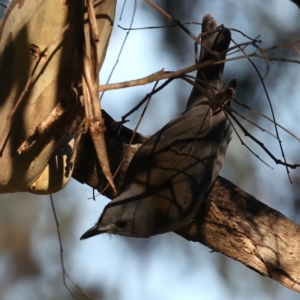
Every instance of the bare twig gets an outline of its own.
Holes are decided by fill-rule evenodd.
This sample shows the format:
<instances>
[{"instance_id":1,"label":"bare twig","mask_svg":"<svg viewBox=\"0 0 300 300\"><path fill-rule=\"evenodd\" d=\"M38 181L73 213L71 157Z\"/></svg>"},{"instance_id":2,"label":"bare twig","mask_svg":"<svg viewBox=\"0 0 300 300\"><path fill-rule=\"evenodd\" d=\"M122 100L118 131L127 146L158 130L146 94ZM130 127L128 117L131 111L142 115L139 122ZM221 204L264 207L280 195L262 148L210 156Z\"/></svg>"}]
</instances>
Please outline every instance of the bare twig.
<instances>
[{"instance_id":1,"label":"bare twig","mask_svg":"<svg viewBox=\"0 0 300 300\"><path fill-rule=\"evenodd\" d=\"M173 22L174 23L177 25L195 41L209 53L213 56L218 60L220 59L220 58L219 54L215 51L213 51L203 43L191 32L178 20L176 20L169 14L158 5L154 3L150 0L144 0L144 2L145 2L157 10L167 18L169 22Z\"/></svg>"},{"instance_id":2,"label":"bare twig","mask_svg":"<svg viewBox=\"0 0 300 300\"><path fill-rule=\"evenodd\" d=\"M164 79L174 78L178 78L186 74L209 66L215 64L219 64L223 63L247 58L254 57L265 59L271 61L275 60L278 61L288 62L300 64L300 60L292 59L280 58L272 57L261 55L255 52L248 54L246 53L242 55L229 58L225 60L217 61L219 60L214 60L208 61L203 64L195 64L186 68L176 71L171 72L167 72L162 71L145 77L140 79L132 80L119 83L108 84L99 86L98 91L101 92L109 90L125 88L131 87L148 84L157 81ZM241 48L242 50L246 46L252 45L257 47L256 43L261 41L256 39L252 39L252 41L244 43L238 44L235 46L228 49L228 51L232 51L232 50ZM232 52L229 54L233 54Z\"/></svg>"},{"instance_id":3,"label":"bare twig","mask_svg":"<svg viewBox=\"0 0 300 300\"><path fill-rule=\"evenodd\" d=\"M300 40L297 40L291 43L279 45L274 45L270 47L266 48L262 48L258 47L259 51L263 54L266 52L276 49L279 49L292 48L298 44L300 44ZM298 53L299 55L299 52Z\"/></svg>"},{"instance_id":4,"label":"bare twig","mask_svg":"<svg viewBox=\"0 0 300 300\"><path fill-rule=\"evenodd\" d=\"M89 294L78 286L79 285L75 283L67 272L65 267L64 262L63 248L61 235L60 230L60 225L58 221L58 220L54 203L52 194L50 194L50 201L56 225L58 241L59 241L60 257L62 271L63 279L63 283L66 288L74 299L78 299L76 297L68 286L66 282L66 278L81 292L88 298L92 300L94 300Z\"/></svg>"},{"instance_id":5,"label":"bare twig","mask_svg":"<svg viewBox=\"0 0 300 300\"><path fill-rule=\"evenodd\" d=\"M136 4L137 6L136 0L135 0L134 5L134 7L130 24L129 29L126 34L122 44L119 52L115 63L112 69L106 82L107 85L109 83L112 76L115 70L117 65L119 62L120 57L122 53L127 40L130 33L131 29L134 19L136 11ZM106 90L104 90L101 95L100 98L101 99L103 98L105 91ZM124 6L125 6L125 1L123 6L121 14L122 14Z\"/></svg>"},{"instance_id":6,"label":"bare twig","mask_svg":"<svg viewBox=\"0 0 300 300\"><path fill-rule=\"evenodd\" d=\"M212 60L204 63L199 64L195 64L189 67L176 71L172 72L164 71L163 70L140 79L127 81L119 83L108 84L101 86L99 86L98 90L99 92L104 91L110 90L117 89L132 87L141 85L145 85L153 82L165 79L171 79L178 78L184 75L184 74L192 72L211 65L221 63L223 62L219 61Z\"/></svg>"},{"instance_id":7,"label":"bare twig","mask_svg":"<svg viewBox=\"0 0 300 300\"><path fill-rule=\"evenodd\" d=\"M118 27L124 30L128 30L132 31L137 30L145 30L158 29L169 28L176 27L179 25L177 24L167 24L169 25L152 26L145 27L127 28L120 25L118 25ZM196 22L182 22L183 25L202 25L202 23Z\"/></svg>"},{"instance_id":8,"label":"bare twig","mask_svg":"<svg viewBox=\"0 0 300 300\"><path fill-rule=\"evenodd\" d=\"M244 134L250 138L262 148L272 159L276 164L279 164L289 168L294 169L298 167L300 167L300 164L290 164L285 161L281 161L281 160L276 158L261 141L260 141L247 131L244 127L237 119L233 114L230 114L230 116L237 124L240 127Z\"/></svg>"},{"instance_id":9,"label":"bare twig","mask_svg":"<svg viewBox=\"0 0 300 300\"><path fill-rule=\"evenodd\" d=\"M156 82L153 87L152 92L149 96L146 103L141 115L137 123L135 128L134 128L132 136L130 140L129 145L131 145L137 132L137 131L142 120L148 107L151 100L153 94L152 94L156 87L158 83L159 82Z\"/></svg>"},{"instance_id":10,"label":"bare twig","mask_svg":"<svg viewBox=\"0 0 300 300\"><path fill-rule=\"evenodd\" d=\"M268 56L264 55L256 54L255 57L264 59L268 61L273 61L284 62L288 62L298 64L300 64L300 60L294 59L289 59L280 57L276 57Z\"/></svg>"},{"instance_id":11,"label":"bare twig","mask_svg":"<svg viewBox=\"0 0 300 300\"><path fill-rule=\"evenodd\" d=\"M252 154L267 166L272 169L275 169L267 163L257 154L246 144L240 136L235 127L233 123L228 116L229 115L228 113L227 118L231 125L233 129L241 143L241 145L246 147ZM244 131L243 132L246 137L248 134L249 133L246 130ZM241 129L242 129L239 124L238 124Z\"/></svg>"},{"instance_id":12,"label":"bare twig","mask_svg":"<svg viewBox=\"0 0 300 300\"><path fill-rule=\"evenodd\" d=\"M245 37L250 40L255 41L260 37L260 35L256 38L254 38L254 39L250 37L244 33L242 31L235 28L230 28L226 27L231 31L234 31L239 33Z\"/></svg>"},{"instance_id":13,"label":"bare twig","mask_svg":"<svg viewBox=\"0 0 300 300\"><path fill-rule=\"evenodd\" d=\"M289 164L287 164L286 158L284 152L282 144L282 142L280 139L275 116L271 100L263 79L259 71L254 63L251 59L252 58L247 57L248 60L254 68L259 77L266 95L274 122L275 131L278 141L282 156L283 157L284 163L281 162L281 160L276 159L266 147L260 142L258 143L271 157L277 164L283 164L286 168L287 174L290 181L292 183L288 166L292 166ZM300 165L295 164L290 168L295 168L299 166L300 166ZM257 142L258 140L252 136L251 139L252 139ZM232 39L233 43L237 46L238 46L236 42ZM242 48L241 50L245 55L245 52Z\"/></svg>"},{"instance_id":14,"label":"bare twig","mask_svg":"<svg viewBox=\"0 0 300 300\"><path fill-rule=\"evenodd\" d=\"M119 21L121 21L125 7L125 6L127 2L127 0L125 0L123 3L122 8L120 14Z\"/></svg>"},{"instance_id":15,"label":"bare twig","mask_svg":"<svg viewBox=\"0 0 300 300\"><path fill-rule=\"evenodd\" d=\"M138 110L141 105L146 102L149 98L150 97L155 94L161 90L170 83L173 79L174 78L170 78L160 86L157 88L152 90L152 92L148 94L132 109L129 112L122 116L122 123L124 123L126 122L126 118L130 115L135 111Z\"/></svg>"},{"instance_id":16,"label":"bare twig","mask_svg":"<svg viewBox=\"0 0 300 300\"><path fill-rule=\"evenodd\" d=\"M234 113L246 121L259 129L263 132L265 132L269 134L271 136L278 140L277 136L273 134L267 130L253 122L239 113L231 107L230 106L230 111Z\"/></svg>"},{"instance_id":17,"label":"bare twig","mask_svg":"<svg viewBox=\"0 0 300 300\"><path fill-rule=\"evenodd\" d=\"M233 99L234 102L241 106L246 108L256 114L263 117L264 118L273 123L275 121L273 120L267 116L260 112L242 103L235 99ZM276 125L293 137L299 142L300 142L300 138L298 137L290 131L286 129L286 128L281 125L277 123L276 124Z\"/></svg>"}]
</instances>

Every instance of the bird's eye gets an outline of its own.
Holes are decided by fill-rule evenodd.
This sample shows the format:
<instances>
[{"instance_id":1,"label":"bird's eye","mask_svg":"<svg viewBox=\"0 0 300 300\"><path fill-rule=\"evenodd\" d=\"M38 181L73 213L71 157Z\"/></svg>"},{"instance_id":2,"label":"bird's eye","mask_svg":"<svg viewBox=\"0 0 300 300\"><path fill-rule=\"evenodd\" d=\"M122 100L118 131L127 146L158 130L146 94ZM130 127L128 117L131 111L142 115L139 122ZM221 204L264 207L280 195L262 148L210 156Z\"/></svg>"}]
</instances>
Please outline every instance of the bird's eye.
<instances>
[{"instance_id":1,"label":"bird's eye","mask_svg":"<svg viewBox=\"0 0 300 300\"><path fill-rule=\"evenodd\" d=\"M116 227L117 226L120 228L125 228L127 226L127 222L123 221L119 221L116 223Z\"/></svg>"}]
</instances>

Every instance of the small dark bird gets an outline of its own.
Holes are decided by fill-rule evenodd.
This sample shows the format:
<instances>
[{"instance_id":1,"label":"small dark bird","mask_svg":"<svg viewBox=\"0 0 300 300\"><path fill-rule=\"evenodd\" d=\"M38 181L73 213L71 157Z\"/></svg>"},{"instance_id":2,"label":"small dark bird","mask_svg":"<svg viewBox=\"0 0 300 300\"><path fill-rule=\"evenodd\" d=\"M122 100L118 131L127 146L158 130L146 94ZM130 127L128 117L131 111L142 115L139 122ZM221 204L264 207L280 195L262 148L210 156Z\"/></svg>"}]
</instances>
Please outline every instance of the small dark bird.
<instances>
[{"instance_id":1,"label":"small dark bird","mask_svg":"<svg viewBox=\"0 0 300 300\"><path fill-rule=\"evenodd\" d=\"M221 90L221 85L224 63L198 70L196 84L189 99L186 111L171 121L144 143L134 156L128 168L124 181L124 191L106 206L95 226L84 233L81 239L85 239L101 233L107 233L135 237L147 237L176 230L183 226L192 222L201 204L218 176L231 136L232 129L226 115L226 107L229 107L237 86L237 82L234 78ZM223 27L219 29L211 15L206 15L203 20L202 30L203 34L201 41L211 50L210 53L202 48L199 63L215 59L214 52L220 55L220 59L225 59L231 36L229 30Z\"/></svg>"}]
</instances>

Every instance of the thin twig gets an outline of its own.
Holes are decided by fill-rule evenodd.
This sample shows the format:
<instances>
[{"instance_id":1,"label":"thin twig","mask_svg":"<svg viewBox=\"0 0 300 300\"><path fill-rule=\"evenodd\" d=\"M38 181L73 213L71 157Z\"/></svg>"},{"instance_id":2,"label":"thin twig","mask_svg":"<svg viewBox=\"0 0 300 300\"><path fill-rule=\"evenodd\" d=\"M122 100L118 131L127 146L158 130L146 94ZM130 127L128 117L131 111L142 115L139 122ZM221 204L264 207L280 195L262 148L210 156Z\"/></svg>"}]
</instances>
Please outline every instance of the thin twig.
<instances>
[{"instance_id":1,"label":"thin twig","mask_svg":"<svg viewBox=\"0 0 300 300\"><path fill-rule=\"evenodd\" d=\"M256 38L254 38L254 39L250 37L244 33L240 30L233 28L228 28L229 30L234 31L239 33L250 40L253 41L257 40L260 36L260 35Z\"/></svg>"},{"instance_id":2,"label":"thin twig","mask_svg":"<svg viewBox=\"0 0 300 300\"><path fill-rule=\"evenodd\" d=\"M231 107L230 106L230 111L234 113L246 121L259 129L263 132L269 133L268 134L278 140L277 136L273 134L267 130L253 122L239 113Z\"/></svg>"},{"instance_id":3,"label":"thin twig","mask_svg":"<svg viewBox=\"0 0 300 300\"><path fill-rule=\"evenodd\" d=\"M254 63L250 57L246 57L251 64L255 70L259 77L266 95L270 108L273 120L274 120L274 124L276 136L277 136L279 145L284 162L285 167L286 167L287 174L290 181L292 183L288 166L291 164L287 164L286 158L284 152L282 144L282 142L280 139L278 129L276 123L275 113L274 112L271 100L263 79L259 71ZM259 144L273 159L276 163L280 163L281 165L281 160L277 160L271 153L268 149L264 147L264 146L260 141ZM232 39L233 43L237 46L238 46L236 42ZM259 141L253 137L254 142L255 141ZM245 53L241 48L241 50L245 55Z\"/></svg>"},{"instance_id":4,"label":"thin twig","mask_svg":"<svg viewBox=\"0 0 300 300\"><path fill-rule=\"evenodd\" d=\"M300 40L297 40L291 43L279 45L274 45L268 48L258 48L259 50L262 54L269 51L276 49L280 49L291 48L295 46L295 45L300 43Z\"/></svg>"},{"instance_id":5,"label":"thin twig","mask_svg":"<svg viewBox=\"0 0 300 300\"><path fill-rule=\"evenodd\" d=\"M115 63L112 69L106 82L106 86L109 83L112 76L119 62L120 57L122 53L127 40L131 30L130 30L132 26L134 19L136 11L136 4L137 6L136 0L135 0L134 5L133 13L132 16L130 24L129 29L127 32L123 41L119 52ZM106 90L103 90L100 96L100 99L102 99L104 95L105 91ZM124 5L123 8L125 6L125 2L124 1ZM100 93L100 90L99 91Z\"/></svg>"},{"instance_id":6,"label":"thin twig","mask_svg":"<svg viewBox=\"0 0 300 300\"><path fill-rule=\"evenodd\" d=\"M233 129L241 143L241 145L246 147L252 154L262 162L271 169L275 169L267 163L257 154L243 141L236 129L234 125L228 116L227 117L227 118L231 125ZM247 130L246 133L248 133ZM245 132L244 133L246 136Z\"/></svg>"},{"instance_id":7,"label":"thin twig","mask_svg":"<svg viewBox=\"0 0 300 300\"><path fill-rule=\"evenodd\" d=\"M176 20L169 14L158 5L154 3L150 0L144 0L144 2L145 2L157 10L167 18L169 22L173 22L174 23L186 33L203 48L209 53L216 58L218 61L220 58L219 54L215 51L213 51L203 43L191 32L178 20Z\"/></svg>"},{"instance_id":8,"label":"thin twig","mask_svg":"<svg viewBox=\"0 0 300 300\"><path fill-rule=\"evenodd\" d=\"M131 145L133 141L140 124L143 118L148 107L152 97L153 93L153 92L155 89L158 83L158 80L154 85L152 89L152 91L149 96L141 115L137 123L135 128L134 128L132 136L130 140L129 145Z\"/></svg>"},{"instance_id":9,"label":"thin twig","mask_svg":"<svg viewBox=\"0 0 300 300\"><path fill-rule=\"evenodd\" d=\"M170 83L173 79L174 78L170 78L160 86L152 91L152 92L148 94L132 109L129 112L122 116L122 123L126 122L126 118L130 115L135 111L138 110L141 105L147 101L149 97L155 94L161 90Z\"/></svg>"},{"instance_id":10,"label":"thin twig","mask_svg":"<svg viewBox=\"0 0 300 300\"><path fill-rule=\"evenodd\" d=\"M58 241L59 241L60 257L62 271L63 279L63 283L66 288L74 299L77 299L75 295L73 293L68 286L66 282L66 278L81 292L87 297L92 300L94 300L87 292L82 289L74 282L66 271L65 264L64 266L64 261L63 248L61 235L60 230L60 225L58 221L58 220L54 203L52 194L50 194L50 201L56 225Z\"/></svg>"},{"instance_id":11,"label":"thin twig","mask_svg":"<svg viewBox=\"0 0 300 300\"><path fill-rule=\"evenodd\" d=\"M125 6L127 2L126 0L124 0L124 1L120 14L119 21L121 21L125 7Z\"/></svg>"},{"instance_id":12,"label":"thin twig","mask_svg":"<svg viewBox=\"0 0 300 300\"><path fill-rule=\"evenodd\" d=\"M273 123L274 123L274 120L273 120L267 116L260 112L242 103L235 99L232 100L239 105L248 109L252 112L264 118ZM298 137L290 131L288 130L284 127L278 123L276 123L276 125L293 137L299 142L300 142L300 138Z\"/></svg>"},{"instance_id":13,"label":"thin twig","mask_svg":"<svg viewBox=\"0 0 300 300\"><path fill-rule=\"evenodd\" d=\"M246 136L253 140L256 143L269 155L276 164L279 164L292 169L296 169L296 168L300 167L300 164L290 164L285 161L281 161L281 160L276 158L261 141L260 141L247 131L244 127L233 114L230 114L230 116L237 124Z\"/></svg>"},{"instance_id":14,"label":"thin twig","mask_svg":"<svg viewBox=\"0 0 300 300\"><path fill-rule=\"evenodd\" d=\"M275 57L262 55L256 54L255 57L260 58L266 59L266 60L270 61L287 62L293 63L300 64L300 60L294 59L290 59L279 57Z\"/></svg>"},{"instance_id":15,"label":"thin twig","mask_svg":"<svg viewBox=\"0 0 300 300\"><path fill-rule=\"evenodd\" d=\"M164 79L171 79L178 78L187 73L190 73L197 70L213 65L223 62L212 60L208 61L204 62L206 63L195 64L189 67L175 71L162 71L150 75L140 79L127 81L119 83L108 84L101 86L97 87L99 92L109 90L125 88L148 84L157 81Z\"/></svg>"},{"instance_id":16,"label":"thin twig","mask_svg":"<svg viewBox=\"0 0 300 300\"><path fill-rule=\"evenodd\" d=\"M226 62L234 61L247 58L254 57L266 59L271 61L274 60L295 63L300 64L300 60L289 59L269 57L263 56L254 52L246 55L246 53L242 55L229 58L220 61L214 60L208 61L204 63L200 64L195 64L186 68L177 71L161 72L150 75L140 79L132 80L119 83L107 84L99 86L98 91L101 92L109 90L125 88L131 87L148 84L157 81L164 79L174 78L178 78L187 73L193 72L202 68L209 67L207 66L219 64ZM254 45L253 41L240 44L246 46L250 45ZM230 50L236 49L236 48L241 45L237 44L238 45L229 49ZM233 54L232 52L228 54Z\"/></svg>"},{"instance_id":17,"label":"thin twig","mask_svg":"<svg viewBox=\"0 0 300 300\"><path fill-rule=\"evenodd\" d=\"M169 28L176 27L179 25L177 24L167 24L169 25L153 26L144 27L128 28L124 27L120 25L118 25L118 27L124 30L132 30L130 31L139 30L158 29ZM196 22L182 22L183 25L202 25L202 23Z\"/></svg>"}]
</instances>

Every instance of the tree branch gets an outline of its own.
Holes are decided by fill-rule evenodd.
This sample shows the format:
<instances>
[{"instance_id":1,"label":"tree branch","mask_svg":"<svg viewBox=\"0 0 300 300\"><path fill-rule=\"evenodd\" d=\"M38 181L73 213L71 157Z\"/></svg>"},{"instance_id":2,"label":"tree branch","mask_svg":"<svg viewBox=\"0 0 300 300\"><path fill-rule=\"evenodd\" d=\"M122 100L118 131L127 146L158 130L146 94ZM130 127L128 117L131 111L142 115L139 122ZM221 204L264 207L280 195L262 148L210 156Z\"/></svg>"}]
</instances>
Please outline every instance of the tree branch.
<instances>
[{"instance_id":1,"label":"tree branch","mask_svg":"<svg viewBox=\"0 0 300 300\"><path fill-rule=\"evenodd\" d=\"M269 207L227 180L219 176L210 194L206 199L201 211L194 222L175 233L177 233L186 239L204 244L215 251L220 252L242 263L264 276L267 276L287 287L295 291L300 292L300 284L299 279L300 264L299 260L300 252L300 245L299 240L300 230L300 226L295 223L277 211Z\"/></svg>"}]
</instances>

